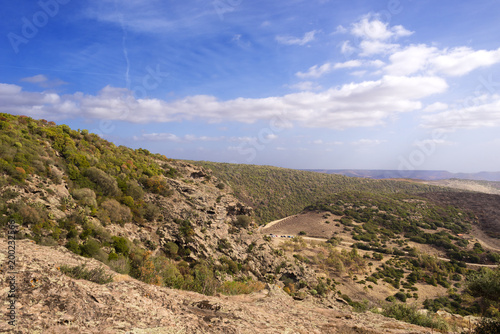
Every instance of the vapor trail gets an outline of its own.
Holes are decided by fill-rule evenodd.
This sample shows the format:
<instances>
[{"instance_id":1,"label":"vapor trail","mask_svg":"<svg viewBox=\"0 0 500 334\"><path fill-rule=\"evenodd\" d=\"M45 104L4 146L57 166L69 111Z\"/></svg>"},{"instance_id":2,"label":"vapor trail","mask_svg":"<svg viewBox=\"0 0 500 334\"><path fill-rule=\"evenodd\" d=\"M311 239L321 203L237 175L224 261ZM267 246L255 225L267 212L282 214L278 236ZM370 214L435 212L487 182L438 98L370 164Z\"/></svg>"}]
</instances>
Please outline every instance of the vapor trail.
<instances>
[{"instance_id":1,"label":"vapor trail","mask_svg":"<svg viewBox=\"0 0 500 334\"><path fill-rule=\"evenodd\" d=\"M124 22L123 15L121 14L119 15L120 21L120 22L123 34L122 39L122 46L123 52L126 62L126 69L125 76L126 84L126 88L130 89L131 84L129 75L130 69L130 63L128 55L128 51L126 47L126 43L127 33Z\"/></svg>"}]
</instances>

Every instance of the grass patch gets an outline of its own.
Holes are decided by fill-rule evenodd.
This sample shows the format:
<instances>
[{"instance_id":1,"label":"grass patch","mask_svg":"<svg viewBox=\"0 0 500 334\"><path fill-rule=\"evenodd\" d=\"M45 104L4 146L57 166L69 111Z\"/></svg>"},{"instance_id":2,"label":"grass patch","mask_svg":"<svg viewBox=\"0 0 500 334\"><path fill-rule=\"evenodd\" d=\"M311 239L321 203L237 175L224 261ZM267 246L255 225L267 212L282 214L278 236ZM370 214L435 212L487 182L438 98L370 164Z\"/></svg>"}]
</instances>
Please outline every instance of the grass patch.
<instances>
[{"instance_id":1,"label":"grass patch","mask_svg":"<svg viewBox=\"0 0 500 334\"><path fill-rule=\"evenodd\" d=\"M107 275L103 267L96 268L92 269L87 269L85 264L77 266L72 267L64 265L60 267L61 272L70 277L77 279L84 279L96 283L100 284L104 284L109 283L113 281L112 275Z\"/></svg>"}]
</instances>

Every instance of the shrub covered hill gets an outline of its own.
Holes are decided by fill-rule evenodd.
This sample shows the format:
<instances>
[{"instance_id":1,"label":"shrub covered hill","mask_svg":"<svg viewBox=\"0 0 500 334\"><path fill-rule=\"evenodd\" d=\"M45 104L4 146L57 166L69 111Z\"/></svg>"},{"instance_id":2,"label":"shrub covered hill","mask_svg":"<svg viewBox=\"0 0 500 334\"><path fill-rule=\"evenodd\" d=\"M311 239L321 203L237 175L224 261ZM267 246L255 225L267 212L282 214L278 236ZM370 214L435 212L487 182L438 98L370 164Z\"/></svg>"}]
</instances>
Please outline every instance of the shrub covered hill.
<instances>
[{"instance_id":1,"label":"shrub covered hill","mask_svg":"<svg viewBox=\"0 0 500 334\"><path fill-rule=\"evenodd\" d=\"M426 333L421 327L399 323L382 315L442 330L450 328L445 320L416 312L416 308L426 306L431 313L443 308L463 315L498 315L498 270L490 268L500 259L495 252L457 236L472 232L471 227L481 218L476 206L463 208L452 200L461 193L438 187L405 182L370 180L269 167L178 161L141 149L135 150L114 144L86 131L28 117L0 114L0 272L8 272L6 233L14 221L17 225L17 332L184 333L407 333ZM299 237L281 240L267 236L263 225L274 219L310 213L329 217L338 233L314 244ZM8 305L9 282L2 280L2 305ZM444 259L426 255L417 245L426 245ZM7 313L3 312L0 330L12 330L7 323ZM415 305L408 308L399 302L413 297ZM426 290L426 298L414 296L419 288ZM353 309L364 312L371 307L375 313L353 313ZM476 263L475 269L466 263Z\"/></svg>"},{"instance_id":2,"label":"shrub covered hill","mask_svg":"<svg viewBox=\"0 0 500 334\"><path fill-rule=\"evenodd\" d=\"M264 223L300 212L303 208L316 202L334 193L345 191L360 191L374 193L394 194L398 193L405 194L415 194L433 192L449 192L453 189L411 182L402 182L390 180L374 180L363 178L357 178L334 174L327 174L265 166L235 164L208 162L192 162L205 168L213 170L214 175L229 184L233 190L236 197L246 204L254 208L255 212L255 217L258 222Z\"/></svg>"}]
</instances>

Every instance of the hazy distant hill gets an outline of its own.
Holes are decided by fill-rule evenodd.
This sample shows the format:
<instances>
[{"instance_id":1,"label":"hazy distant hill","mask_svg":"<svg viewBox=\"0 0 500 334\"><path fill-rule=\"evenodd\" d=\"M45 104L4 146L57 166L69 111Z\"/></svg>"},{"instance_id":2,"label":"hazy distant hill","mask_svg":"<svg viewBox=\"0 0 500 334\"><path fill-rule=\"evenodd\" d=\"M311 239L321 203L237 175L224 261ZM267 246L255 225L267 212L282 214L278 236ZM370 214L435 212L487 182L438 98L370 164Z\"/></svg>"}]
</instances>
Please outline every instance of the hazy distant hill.
<instances>
[{"instance_id":1,"label":"hazy distant hill","mask_svg":"<svg viewBox=\"0 0 500 334\"><path fill-rule=\"evenodd\" d=\"M500 181L500 172L490 172L468 173L453 173L446 171L420 170L409 171L405 170L351 170L343 169L339 170L317 169L311 169L307 171L311 171L329 174L338 174L353 177L358 177L378 179L385 179L404 178L426 180L439 180L456 178L455 179L479 180L492 181Z\"/></svg>"}]
</instances>

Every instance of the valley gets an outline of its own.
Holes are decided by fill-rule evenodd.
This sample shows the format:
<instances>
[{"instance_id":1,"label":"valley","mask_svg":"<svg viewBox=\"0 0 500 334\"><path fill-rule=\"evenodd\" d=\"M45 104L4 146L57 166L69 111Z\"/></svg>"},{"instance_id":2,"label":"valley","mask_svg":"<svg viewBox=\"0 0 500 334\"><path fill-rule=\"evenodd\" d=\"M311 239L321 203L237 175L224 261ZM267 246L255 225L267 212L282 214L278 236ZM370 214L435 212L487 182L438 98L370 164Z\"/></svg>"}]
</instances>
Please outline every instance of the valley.
<instances>
[{"instance_id":1,"label":"valley","mask_svg":"<svg viewBox=\"0 0 500 334\"><path fill-rule=\"evenodd\" d=\"M19 293L15 302L20 333L50 332L128 333L252 333L256 328L262 333L426 333L430 330L455 331L480 323L480 316L497 317L500 302L484 291L495 291L500 260L499 243L499 195L407 180L374 180L272 167L175 160L144 150L118 146L84 130L73 130L68 126L1 113L0 118L0 250L0 271L8 273L7 241L9 229L16 227L16 282ZM3 280L1 297L5 306L10 302L8 281ZM1 330L7 330L7 312Z\"/></svg>"}]
</instances>

